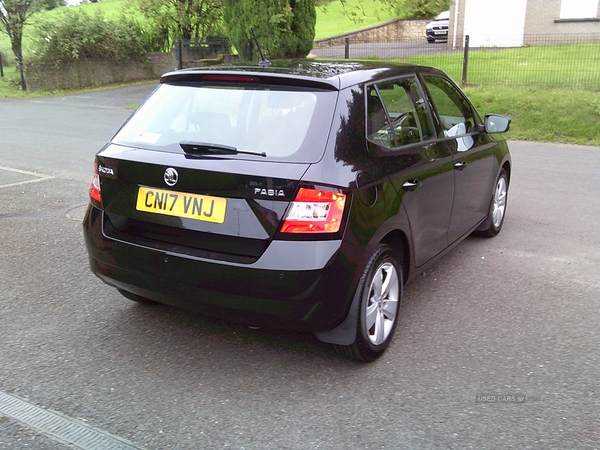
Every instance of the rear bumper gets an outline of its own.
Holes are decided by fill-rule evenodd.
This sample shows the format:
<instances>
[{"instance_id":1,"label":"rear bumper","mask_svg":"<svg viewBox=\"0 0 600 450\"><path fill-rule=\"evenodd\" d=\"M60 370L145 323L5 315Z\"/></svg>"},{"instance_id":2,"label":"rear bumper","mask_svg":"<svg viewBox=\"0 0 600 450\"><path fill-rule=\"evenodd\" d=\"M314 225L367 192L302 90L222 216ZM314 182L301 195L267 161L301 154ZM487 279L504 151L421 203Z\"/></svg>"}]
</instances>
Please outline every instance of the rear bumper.
<instances>
[{"instance_id":1,"label":"rear bumper","mask_svg":"<svg viewBox=\"0 0 600 450\"><path fill-rule=\"evenodd\" d=\"M251 265L199 258L108 238L102 233L102 211L90 205L84 219L84 235L92 271L107 284L156 301L182 308L253 325L313 331L328 330L338 325L347 314L355 288L354 282L339 282L354 279L356 264L343 252L343 241L273 241L263 255Z\"/></svg>"}]
</instances>

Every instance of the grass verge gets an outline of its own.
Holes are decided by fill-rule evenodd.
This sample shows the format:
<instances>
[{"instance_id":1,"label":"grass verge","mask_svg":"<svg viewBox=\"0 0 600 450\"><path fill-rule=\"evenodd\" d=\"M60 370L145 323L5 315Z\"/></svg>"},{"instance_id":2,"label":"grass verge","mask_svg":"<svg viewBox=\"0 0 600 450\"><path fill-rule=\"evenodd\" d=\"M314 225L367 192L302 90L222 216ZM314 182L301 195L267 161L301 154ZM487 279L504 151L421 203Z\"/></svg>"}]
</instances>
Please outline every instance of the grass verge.
<instances>
[{"instance_id":1,"label":"grass verge","mask_svg":"<svg viewBox=\"0 0 600 450\"><path fill-rule=\"evenodd\" d=\"M509 87L495 86L493 87L468 87L464 89L468 96L482 115L488 113L495 113L507 115L512 119L511 131L507 135L508 139L563 143L600 146L600 93L583 89L574 89L560 88L548 89L540 87Z\"/></svg>"},{"instance_id":2,"label":"grass verge","mask_svg":"<svg viewBox=\"0 0 600 450\"><path fill-rule=\"evenodd\" d=\"M566 85L596 87L600 86L600 43L588 44L550 45L505 49L471 49L468 58L468 83L486 85L538 85L560 87ZM462 51L451 54L432 54L399 59L395 61L427 65L441 68L456 80L460 80L462 76L463 62Z\"/></svg>"},{"instance_id":3,"label":"grass verge","mask_svg":"<svg viewBox=\"0 0 600 450\"><path fill-rule=\"evenodd\" d=\"M317 8L317 20L315 32L315 40L336 36L372 26L397 18L397 16L384 7L378 2L366 2L359 0L347 0L345 8L340 1L337 0L332 2L323 8Z\"/></svg>"}]
</instances>

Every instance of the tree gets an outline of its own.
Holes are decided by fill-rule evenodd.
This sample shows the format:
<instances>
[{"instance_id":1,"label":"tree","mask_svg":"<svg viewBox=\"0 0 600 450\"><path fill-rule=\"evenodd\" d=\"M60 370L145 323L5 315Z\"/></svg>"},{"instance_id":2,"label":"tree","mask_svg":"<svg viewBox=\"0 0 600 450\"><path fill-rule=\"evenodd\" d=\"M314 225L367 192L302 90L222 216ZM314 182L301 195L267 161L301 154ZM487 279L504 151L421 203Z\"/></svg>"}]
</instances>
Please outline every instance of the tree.
<instances>
[{"instance_id":1,"label":"tree","mask_svg":"<svg viewBox=\"0 0 600 450\"><path fill-rule=\"evenodd\" d=\"M20 73L21 81L21 89L26 91L26 84L24 76L23 64L22 45L23 29L24 25L28 19L35 11L35 0L0 0L0 30L8 35L11 42L11 46L15 59L17 69Z\"/></svg>"},{"instance_id":2,"label":"tree","mask_svg":"<svg viewBox=\"0 0 600 450\"><path fill-rule=\"evenodd\" d=\"M181 40L203 41L209 36L222 34L223 0L137 0L137 5L144 16L152 23L152 27L157 33L168 36L172 41Z\"/></svg>"},{"instance_id":3,"label":"tree","mask_svg":"<svg viewBox=\"0 0 600 450\"><path fill-rule=\"evenodd\" d=\"M247 46L248 42L252 37L251 29L253 29L261 46L270 58L292 58L305 57L312 49L315 33L316 15L315 0L226 0L225 21L230 39L240 55L244 59L248 57Z\"/></svg>"}]
</instances>

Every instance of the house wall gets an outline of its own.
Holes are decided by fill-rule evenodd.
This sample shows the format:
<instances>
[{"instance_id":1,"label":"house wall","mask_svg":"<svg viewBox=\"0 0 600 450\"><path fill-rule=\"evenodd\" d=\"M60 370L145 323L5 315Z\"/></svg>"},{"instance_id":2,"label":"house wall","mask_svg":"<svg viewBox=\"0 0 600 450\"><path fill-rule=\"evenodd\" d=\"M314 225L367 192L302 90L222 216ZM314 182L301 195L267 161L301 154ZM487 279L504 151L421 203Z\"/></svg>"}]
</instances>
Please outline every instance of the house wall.
<instances>
[{"instance_id":1,"label":"house wall","mask_svg":"<svg viewBox=\"0 0 600 450\"><path fill-rule=\"evenodd\" d=\"M495 0L462 0L465 9L464 18L464 33L470 36L470 45L474 47L520 47L523 43L523 39L527 6L527 0L503 0L499 3Z\"/></svg>"},{"instance_id":2,"label":"house wall","mask_svg":"<svg viewBox=\"0 0 600 450\"><path fill-rule=\"evenodd\" d=\"M463 47L464 37L464 22L465 0L456 0L452 2L450 10L449 35L448 36L448 46L455 48Z\"/></svg>"},{"instance_id":3,"label":"house wall","mask_svg":"<svg viewBox=\"0 0 600 450\"><path fill-rule=\"evenodd\" d=\"M528 0L525 28L525 35L573 34L577 34L600 33L600 1L598 6L598 10L596 14L596 21L582 20L568 20L560 21L561 0Z\"/></svg>"},{"instance_id":4,"label":"house wall","mask_svg":"<svg viewBox=\"0 0 600 450\"><path fill-rule=\"evenodd\" d=\"M569 42L570 38L576 35L580 38L586 36L591 40L597 41L600 34L600 1L595 19L577 20L560 20L561 0L527 0L523 45L531 45L554 44L562 42ZM454 0L451 9L449 32L449 46L460 48L464 45L465 25L465 10L468 0ZM496 2L497 8L505 8L504 2ZM487 16L494 17L493 12L489 12Z\"/></svg>"}]
</instances>

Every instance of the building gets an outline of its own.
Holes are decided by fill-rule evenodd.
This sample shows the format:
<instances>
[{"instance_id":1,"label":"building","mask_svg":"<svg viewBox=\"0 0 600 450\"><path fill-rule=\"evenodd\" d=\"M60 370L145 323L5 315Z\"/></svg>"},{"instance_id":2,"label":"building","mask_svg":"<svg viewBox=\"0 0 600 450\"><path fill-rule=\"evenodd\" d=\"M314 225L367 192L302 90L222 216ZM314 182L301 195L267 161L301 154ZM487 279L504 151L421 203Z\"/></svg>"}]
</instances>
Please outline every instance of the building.
<instances>
[{"instance_id":1,"label":"building","mask_svg":"<svg viewBox=\"0 0 600 450\"><path fill-rule=\"evenodd\" d=\"M551 44L571 42L574 37L578 40L600 41L600 0L455 0L451 8L448 44L454 48L463 46L464 36L469 35L469 46L474 47L512 47L544 43Z\"/></svg>"}]
</instances>

